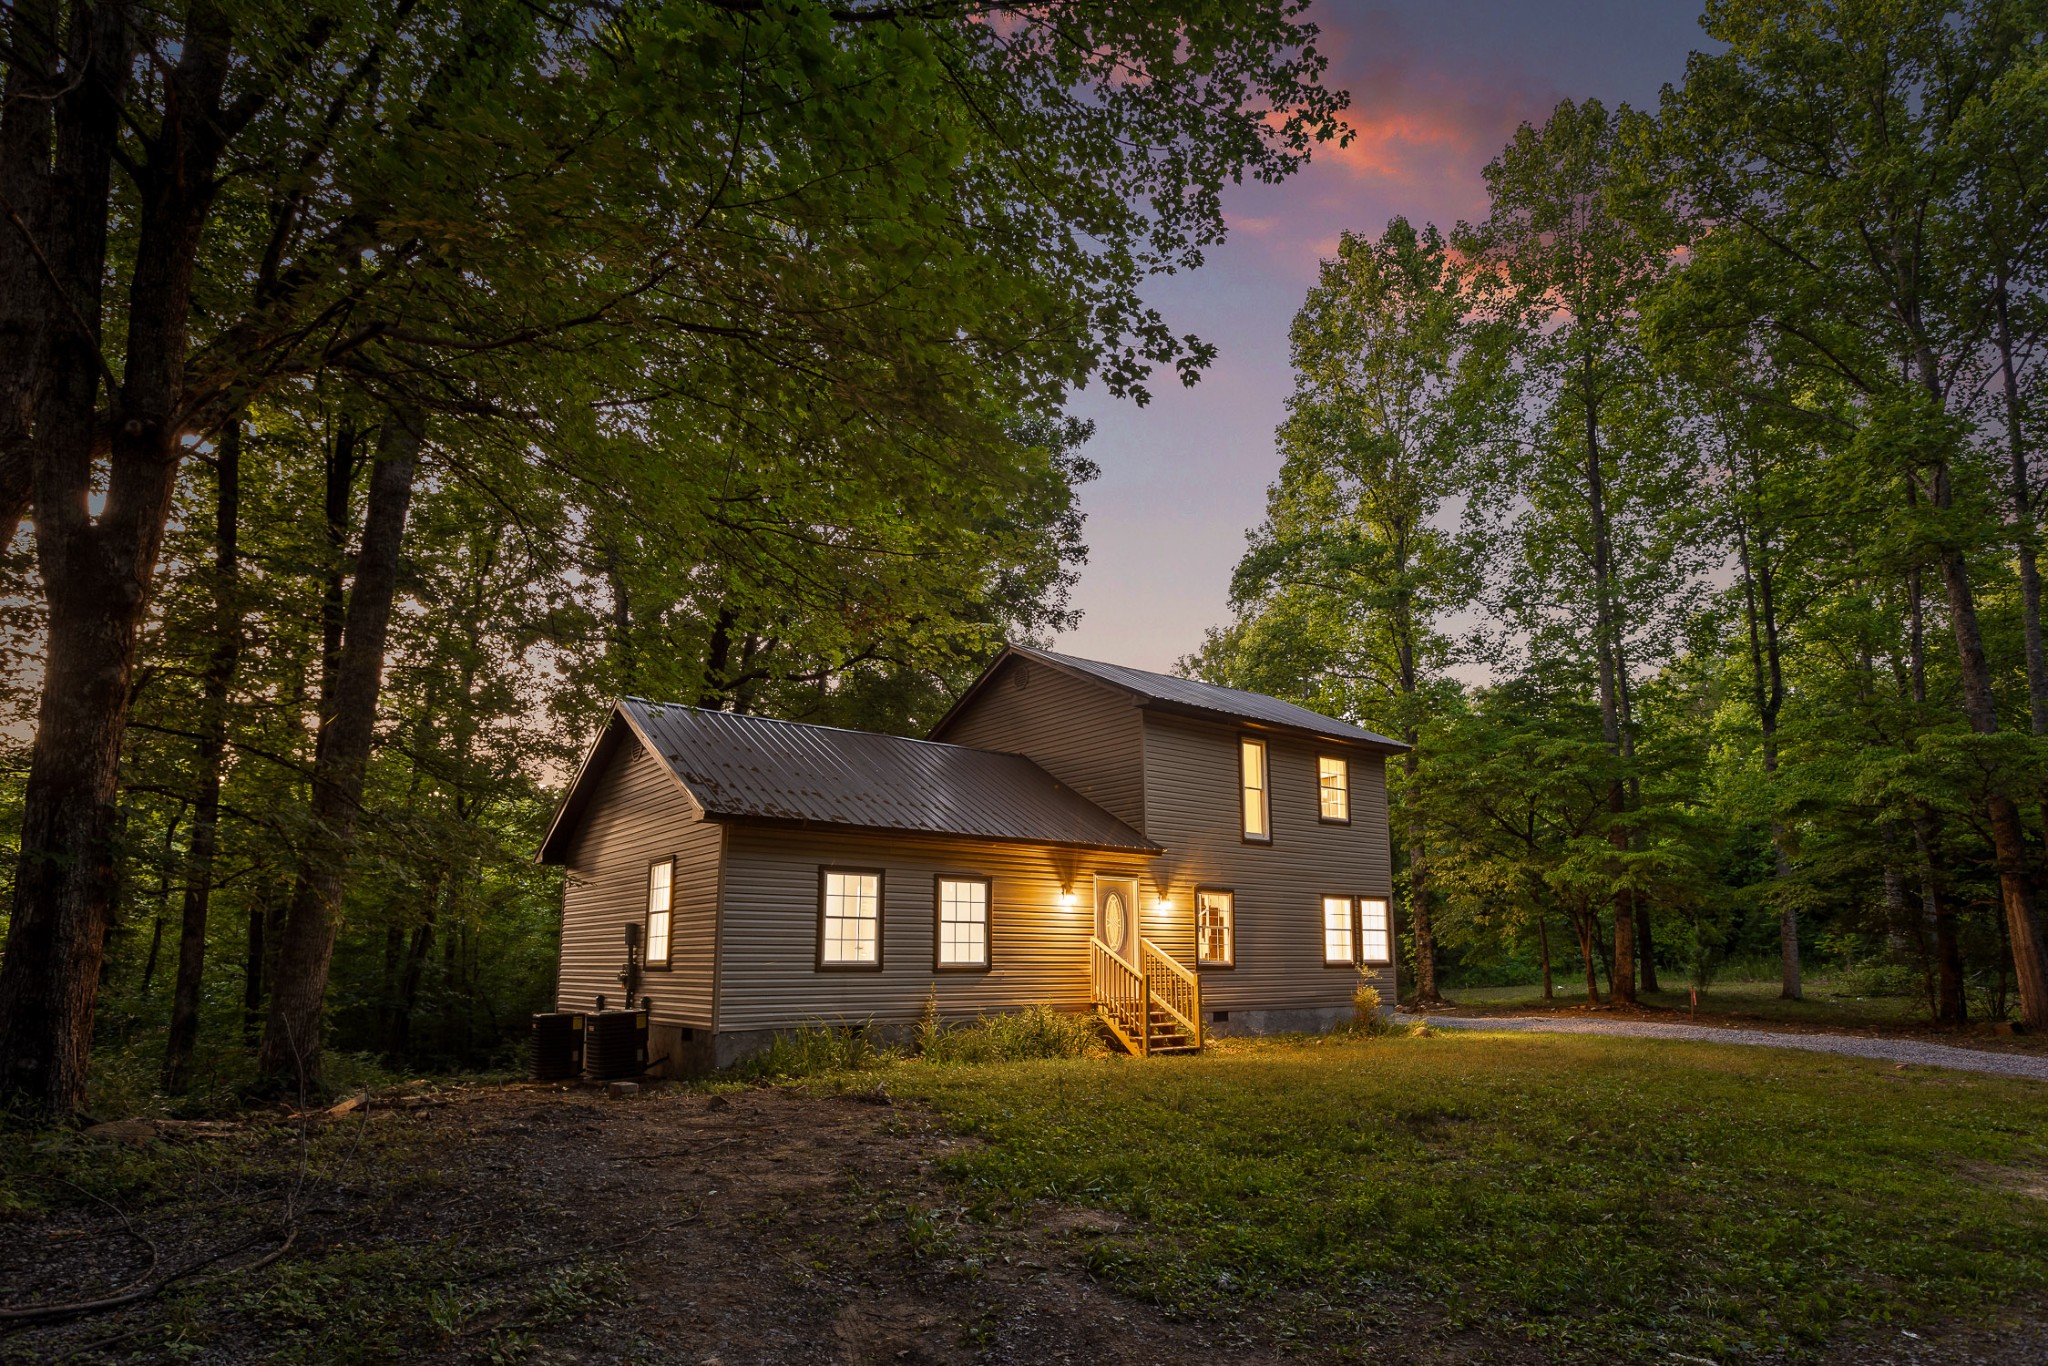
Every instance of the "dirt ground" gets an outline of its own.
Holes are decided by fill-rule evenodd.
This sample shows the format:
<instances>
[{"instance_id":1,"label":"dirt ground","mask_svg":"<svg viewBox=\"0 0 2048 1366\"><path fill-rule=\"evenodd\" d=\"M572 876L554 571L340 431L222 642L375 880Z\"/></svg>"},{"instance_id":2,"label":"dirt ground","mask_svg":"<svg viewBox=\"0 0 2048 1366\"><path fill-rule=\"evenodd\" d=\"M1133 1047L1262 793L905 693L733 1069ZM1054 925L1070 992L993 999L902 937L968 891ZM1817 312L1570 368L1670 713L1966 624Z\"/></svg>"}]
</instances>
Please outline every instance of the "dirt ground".
<instances>
[{"instance_id":1,"label":"dirt ground","mask_svg":"<svg viewBox=\"0 0 2048 1366\"><path fill-rule=\"evenodd\" d=\"M0 1359L28 1361L474 1361L748 1363L1261 1363L1282 1361L1543 1362L1556 1351L1485 1329L1446 1327L1426 1304L1290 1303L1216 1319L1174 1318L1108 1290L1087 1271L1092 1256L1141 1233L1098 1211L1048 1205L973 1215L940 1164L962 1142L924 1111L876 1091L843 1097L764 1087L712 1095L675 1088L614 1099L592 1090L518 1086L474 1091L415 1109L372 1106L326 1125L317 1162L295 1135L155 1138L154 1143L256 1145L153 1198L124 1203L83 1198L56 1212L0 1218L0 1302L15 1306L94 1297L218 1254L206 1272L139 1304L54 1325L0 1328ZM1841 1362L2035 1362L2048 1358L2041 1323L1908 1338L1874 1330L1834 1357ZM294 1245L267 1267L234 1271L276 1246L288 1218ZM153 1151L134 1134L121 1156Z\"/></svg>"}]
</instances>

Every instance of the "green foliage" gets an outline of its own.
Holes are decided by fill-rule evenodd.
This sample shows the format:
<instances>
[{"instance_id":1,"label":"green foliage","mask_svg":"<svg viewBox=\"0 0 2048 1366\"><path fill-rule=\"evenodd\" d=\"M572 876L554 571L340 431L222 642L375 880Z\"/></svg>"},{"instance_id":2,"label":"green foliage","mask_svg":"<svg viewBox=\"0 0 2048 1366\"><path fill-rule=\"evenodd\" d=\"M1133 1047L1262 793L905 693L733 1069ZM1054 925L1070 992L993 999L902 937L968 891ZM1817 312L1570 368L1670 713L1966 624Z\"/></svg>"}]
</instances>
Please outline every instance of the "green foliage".
<instances>
[{"instance_id":1,"label":"green foliage","mask_svg":"<svg viewBox=\"0 0 2048 1366\"><path fill-rule=\"evenodd\" d=\"M918 1056L934 1064L983 1064L1100 1056L1107 1052L1104 1030L1095 1015L1060 1011L1041 1003L1022 1010L981 1016L969 1024L937 1027L919 1039Z\"/></svg>"},{"instance_id":2,"label":"green foliage","mask_svg":"<svg viewBox=\"0 0 2048 1366\"><path fill-rule=\"evenodd\" d=\"M814 1026L775 1033L769 1045L735 1065L725 1075L736 1081L794 1081L838 1073L857 1072L882 1066L898 1056L898 1051L877 1043L868 1025Z\"/></svg>"}]
</instances>

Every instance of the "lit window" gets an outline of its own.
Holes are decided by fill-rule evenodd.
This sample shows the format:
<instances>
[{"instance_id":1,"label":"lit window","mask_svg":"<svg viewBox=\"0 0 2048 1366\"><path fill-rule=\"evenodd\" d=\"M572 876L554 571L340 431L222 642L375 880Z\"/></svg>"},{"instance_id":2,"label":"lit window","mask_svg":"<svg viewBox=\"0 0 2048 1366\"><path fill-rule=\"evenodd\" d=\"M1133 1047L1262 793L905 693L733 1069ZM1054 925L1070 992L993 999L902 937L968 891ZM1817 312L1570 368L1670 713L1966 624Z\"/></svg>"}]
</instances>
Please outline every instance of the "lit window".
<instances>
[{"instance_id":1,"label":"lit window","mask_svg":"<svg viewBox=\"0 0 2048 1366\"><path fill-rule=\"evenodd\" d=\"M989 915L990 883L983 878L941 878L937 879L936 967L985 968L989 966Z\"/></svg>"},{"instance_id":2,"label":"lit window","mask_svg":"<svg viewBox=\"0 0 2048 1366\"><path fill-rule=\"evenodd\" d=\"M1229 891L1201 890L1196 893L1196 940L1198 965L1231 967L1234 963L1234 895Z\"/></svg>"},{"instance_id":3,"label":"lit window","mask_svg":"<svg viewBox=\"0 0 2048 1366\"><path fill-rule=\"evenodd\" d=\"M645 964L650 967L666 967L670 958L673 881L673 860L664 860L651 865L647 895Z\"/></svg>"},{"instance_id":4,"label":"lit window","mask_svg":"<svg viewBox=\"0 0 2048 1366\"><path fill-rule=\"evenodd\" d=\"M880 967L881 873L825 870L822 876L819 966Z\"/></svg>"},{"instance_id":5,"label":"lit window","mask_svg":"<svg viewBox=\"0 0 2048 1366\"><path fill-rule=\"evenodd\" d=\"M1319 782L1320 816L1323 821L1349 824L1348 764L1345 759L1325 756L1319 759Z\"/></svg>"},{"instance_id":6,"label":"lit window","mask_svg":"<svg viewBox=\"0 0 2048 1366\"><path fill-rule=\"evenodd\" d=\"M1354 963L1353 906L1352 899L1345 897L1324 897L1322 901L1324 938L1324 954L1326 964L1350 964Z\"/></svg>"},{"instance_id":7,"label":"lit window","mask_svg":"<svg viewBox=\"0 0 2048 1366\"><path fill-rule=\"evenodd\" d=\"M1361 945L1361 961L1368 963L1385 963L1391 960L1391 948L1389 922L1389 902L1383 898L1359 898Z\"/></svg>"},{"instance_id":8,"label":"lit window","mask_svg":"<svg viewBox=\"0 0 2048 1366\"><path fill-rule=\"evenodd\" d=\"M1264 841L1271 839L1269 816L1266 744L1260 740L1241 739L1241 765L1243 832L1245 839Z\"/></svg>"}]
</instances>

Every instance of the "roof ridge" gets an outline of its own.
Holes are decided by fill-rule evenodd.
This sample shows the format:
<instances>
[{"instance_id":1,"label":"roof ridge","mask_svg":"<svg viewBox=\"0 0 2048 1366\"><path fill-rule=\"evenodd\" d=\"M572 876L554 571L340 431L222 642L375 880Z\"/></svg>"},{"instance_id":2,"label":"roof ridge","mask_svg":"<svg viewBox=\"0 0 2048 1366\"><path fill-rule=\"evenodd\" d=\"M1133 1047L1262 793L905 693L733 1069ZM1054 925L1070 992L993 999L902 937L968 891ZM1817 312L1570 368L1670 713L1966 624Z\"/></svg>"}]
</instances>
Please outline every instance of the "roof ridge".
<instances>
[{"instance_id":1,"label":"roof ridge","mask_svg":"<svg viewBox=\"0 0 2048 1366\"><path fill-rule=\"evenodd\" d=\"M621 694L618 700L635 702L648 706L771 724L895 741L1023 759L1030 763L1029 757L1017 751L999 750L845 726L836 726L772 716L760 713L742 713L684 703L664 701L635 695Z\"/></svg>"}]
</instances>

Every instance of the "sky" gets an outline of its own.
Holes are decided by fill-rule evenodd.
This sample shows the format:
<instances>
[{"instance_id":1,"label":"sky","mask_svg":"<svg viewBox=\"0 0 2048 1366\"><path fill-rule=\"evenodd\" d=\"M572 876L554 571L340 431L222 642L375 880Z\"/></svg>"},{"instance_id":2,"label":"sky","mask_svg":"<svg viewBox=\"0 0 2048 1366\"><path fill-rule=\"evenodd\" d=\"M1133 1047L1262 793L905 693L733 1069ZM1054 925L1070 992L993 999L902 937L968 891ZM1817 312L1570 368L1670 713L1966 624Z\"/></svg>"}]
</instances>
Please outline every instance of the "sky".
<instances>
[{"instance_id":1,"label":"sky","mask_svg":"<svg viewBox=\"0 0 2048 1366\"><path fill-rule=\"evenodd\" d=\"M1343 229L1374 235L1396 214L1445 226L1485 213L1482 170L1523 121L1539 122L1565 96L1653 107L1663 84L1681 79L1688 52L1701 44L1698 0L1431 0L1427 3L1318 0L1310 12L1331 65L1327 79L1353 96L1348 120L1360 134L1347 149L1319 148L1309 166L1278 186L1244 186L1226 197L1230 235L1197 273L1156 280L1146 293L1176 332L1194 332L1219 346L1219 357L1196 386L1184 390L1169 375L1154 377L1152 401L1142 408L1092 387L1078 393L1069 410L1097 423L1086 452L1103 474L1081 491L1091 555L1073 594L1083 621L1055 644L1066 653L1163 671L1200 646L1205 629L1227 620L1229 575L1263 514L1266 488L1279 469L1273 434L1292 384L1287 351L1288 324Z\"/></svg>"}]
</instances>

